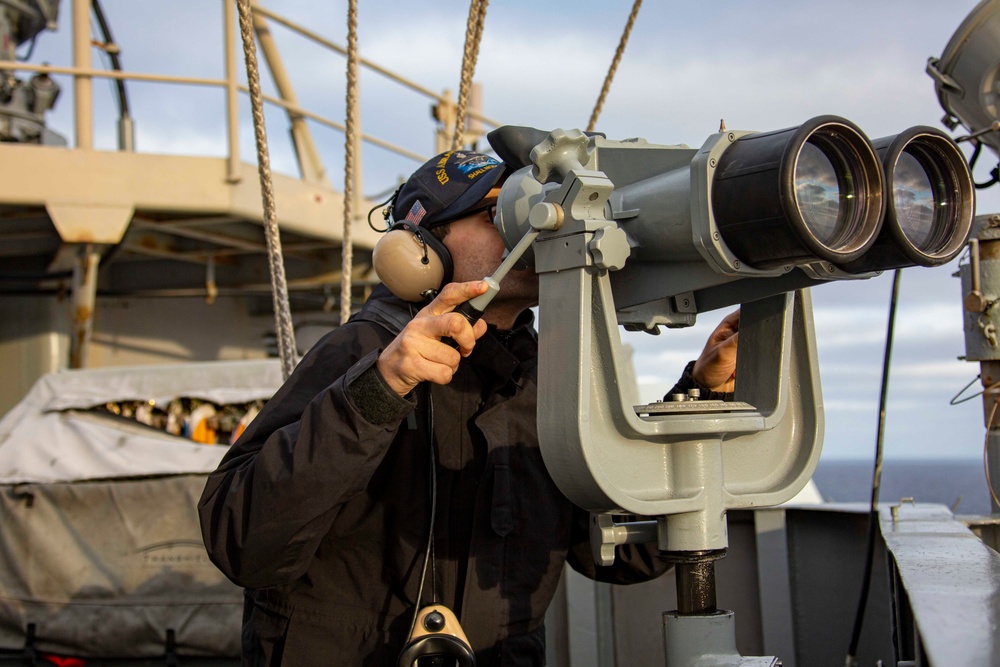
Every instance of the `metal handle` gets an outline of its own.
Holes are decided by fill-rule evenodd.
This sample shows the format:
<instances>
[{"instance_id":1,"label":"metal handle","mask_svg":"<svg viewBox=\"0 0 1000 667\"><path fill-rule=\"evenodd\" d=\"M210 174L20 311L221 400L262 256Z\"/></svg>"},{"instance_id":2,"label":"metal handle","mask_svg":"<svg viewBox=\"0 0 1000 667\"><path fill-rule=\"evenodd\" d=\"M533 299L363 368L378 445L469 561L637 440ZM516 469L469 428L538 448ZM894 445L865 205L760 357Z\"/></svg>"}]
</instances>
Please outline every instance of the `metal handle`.
<instances>
[{"instance_id":1,"label":"metal handle","mask_svg":"<svg viewBox=\"0 0 1000 667\"><path fill-rule=\"evenodd\" d=\"M986 309L987 305L987 301L981 290L980 257L979 239L973 238L969 240L970 254L971 284L971 292L964 297L963 301L965 309L970 312L983 313Z\"/></svg>"}]
</instances>

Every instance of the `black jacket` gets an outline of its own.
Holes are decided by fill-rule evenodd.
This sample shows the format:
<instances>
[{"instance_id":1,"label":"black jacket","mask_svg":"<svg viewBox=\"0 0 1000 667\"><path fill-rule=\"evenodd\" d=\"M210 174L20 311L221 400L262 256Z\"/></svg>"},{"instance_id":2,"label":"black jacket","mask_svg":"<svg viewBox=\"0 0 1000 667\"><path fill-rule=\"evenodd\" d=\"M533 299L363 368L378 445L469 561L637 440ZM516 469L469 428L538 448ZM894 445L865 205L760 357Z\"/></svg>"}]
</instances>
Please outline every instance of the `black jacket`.
<instances>
[{"instance_id":1,"label":"black jacket","mask_svg":"<svg viewBox=\"0 0 1000 667\"><path fill-rule=\"evenodd\" d=\"M199 506L205 542L212 560L230 579L246 588L243 640L244 665L362 665L370 667L394 665L406 637L415 607L430 516L430 421L437 452L437 507L433 562L420 607L437 600L455 611L482 666L544 665L544 617L565 561L589 577L624 584L661 574L667 567L645 549L621 548L614 568L595 567L590 555L587 513L575 508L556 488L542 462L536 434L537 341L529 311L507 338L488 331L447 386L424 384L404 399L389 391L373 368L378 353L410 319L413 307L390 296L370 299L360 313L316 344L210 477Z\"/></svg>"}]
</instances>

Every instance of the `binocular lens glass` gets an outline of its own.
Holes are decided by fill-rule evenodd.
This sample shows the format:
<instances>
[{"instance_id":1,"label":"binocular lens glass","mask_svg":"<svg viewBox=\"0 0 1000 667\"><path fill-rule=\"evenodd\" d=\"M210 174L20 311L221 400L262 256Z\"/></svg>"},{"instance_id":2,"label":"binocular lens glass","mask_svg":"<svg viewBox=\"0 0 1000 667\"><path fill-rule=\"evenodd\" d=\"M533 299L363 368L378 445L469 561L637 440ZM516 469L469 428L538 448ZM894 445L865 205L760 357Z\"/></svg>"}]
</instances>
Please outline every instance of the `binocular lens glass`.
<instances>
[{"instance_id":1,"label":"binocular lens glass","mask_svg":"<svg viewBox=\"0 0 1000 667\"><path fill-rule=\"evenodd\" d=\"M950 218L947 197L939 197L939 190L932 181L932 175L922 160L907 150L903 150L897 159L893 172L893 201L900 228L906 237L916 248L926 252L937 252L940 242L942 224Z\"/></svg>"},{"instance_id":2,"label":"binocular lens glass","mask_svg":"<svg viewBox=\"0 0 1000 667\"><path fill-rule=\"evenodd\" d=\"M829 157L819 147L807 141L802 147L795 168L795 191L796 201L804 221L818 241L827 246L831 246L842 233L841 190L836 169Z\"/></svg>"},{"instance_id":3,"label":"binocular lens glass","mask_svg":"<svg viewBox=\"0 0 1000 667\"><path fill-rule=\"evenodd\" d=\"M834 149L833 143L823 142L822 148L811 139L803 144L795 165L795 201L806 225L817 241L829 248L840 248L856 234L855 211L856 193L852 184L850 170L845 168L836 152L831 155L829 151Z\"/></svg>"}]
</instances>

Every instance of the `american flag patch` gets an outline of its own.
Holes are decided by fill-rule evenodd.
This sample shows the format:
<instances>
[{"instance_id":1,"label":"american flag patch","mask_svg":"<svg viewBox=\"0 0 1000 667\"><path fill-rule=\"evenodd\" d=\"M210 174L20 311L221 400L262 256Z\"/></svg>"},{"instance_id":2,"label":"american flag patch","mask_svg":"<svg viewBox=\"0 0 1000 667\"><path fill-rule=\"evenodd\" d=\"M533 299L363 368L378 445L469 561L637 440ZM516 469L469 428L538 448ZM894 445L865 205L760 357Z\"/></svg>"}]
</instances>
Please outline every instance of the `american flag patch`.
<instances>
[{"instance_id":1,"label":"american flag patch","mask_svg":"<svg viewBox=\"0 0 1000 667\"><path fill-rule=\"evenodd\" d=\"M418 200L413 205L403 220L419 225L426 212L426 210Z\"/></svg>"}]
</instances>

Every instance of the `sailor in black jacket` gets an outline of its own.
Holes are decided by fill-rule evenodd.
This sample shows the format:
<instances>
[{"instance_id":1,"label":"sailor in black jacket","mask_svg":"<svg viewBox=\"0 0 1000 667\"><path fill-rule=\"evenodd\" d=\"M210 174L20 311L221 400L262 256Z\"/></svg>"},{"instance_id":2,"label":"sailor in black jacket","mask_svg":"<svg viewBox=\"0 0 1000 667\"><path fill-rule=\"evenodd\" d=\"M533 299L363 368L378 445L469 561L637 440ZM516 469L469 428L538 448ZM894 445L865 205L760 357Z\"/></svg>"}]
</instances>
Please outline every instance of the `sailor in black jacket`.
<instances>
[{"instance_id":1,"label":"sailor in black jacket","mask_svg":"<svg viewBox=\"0 0 1000 667\"><path fill-rule=\"evenodd\" d=\"M361 665L372 667L394 665L405 642L416 609L437 601L454 610L482 667L545 664L543 620L565 562L592 579L622 584L646 580L667 570L653 548L624 546L612 567L596 567L590 555L587 514L570 503L554 485L541 459L536 431L537 387L537 340L529 307L537 303L537 277L530 270L510 273L481 321L473 326L453 309L486 289L481 279L497 267L504 247L485 206L493 201L503 167L490 157L458 151L437 157L415 173L394 199L394 219L409 217L414 230L425 235L433 228L454 261L450 282L427 305L405 302L380 286L350 322L327 335L311 350L209 478L199 506L205 542L213 562L246 592L243 637L244 665ZM424 573L431 509L435 508L432 557ZM441 342L442 336L454 339L457 349Z\"/></svg>"}]
</instances>

